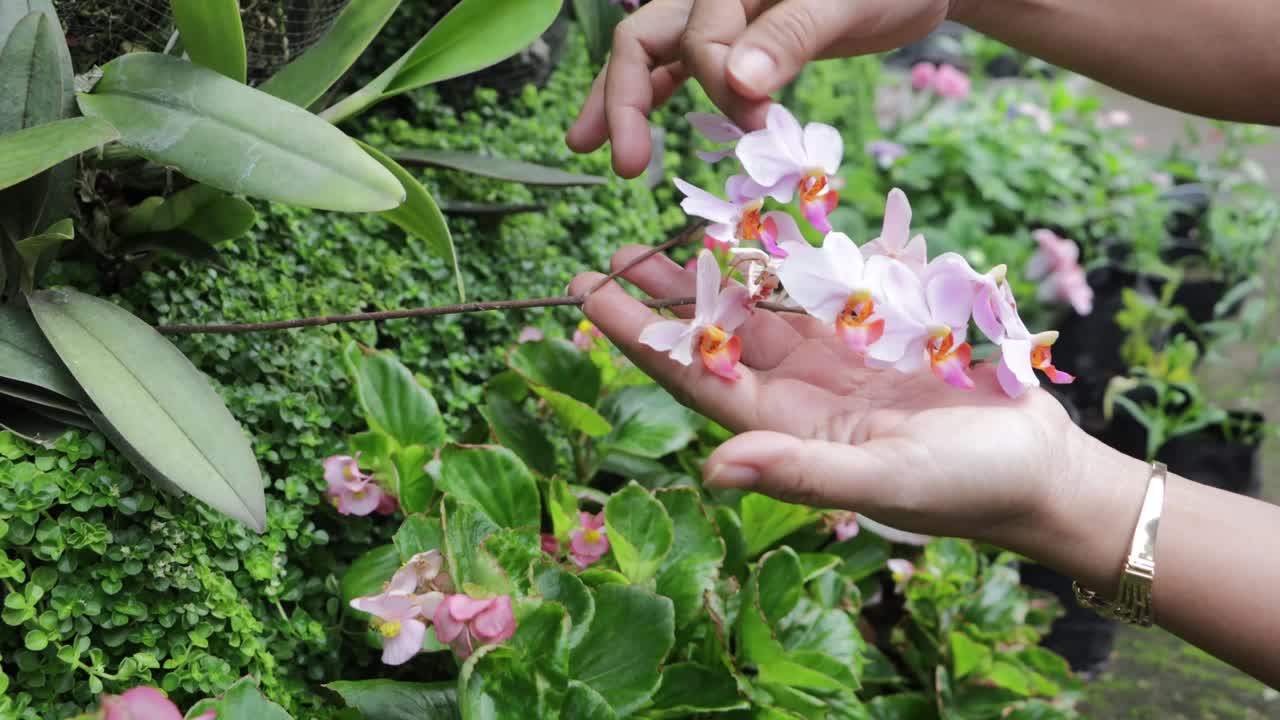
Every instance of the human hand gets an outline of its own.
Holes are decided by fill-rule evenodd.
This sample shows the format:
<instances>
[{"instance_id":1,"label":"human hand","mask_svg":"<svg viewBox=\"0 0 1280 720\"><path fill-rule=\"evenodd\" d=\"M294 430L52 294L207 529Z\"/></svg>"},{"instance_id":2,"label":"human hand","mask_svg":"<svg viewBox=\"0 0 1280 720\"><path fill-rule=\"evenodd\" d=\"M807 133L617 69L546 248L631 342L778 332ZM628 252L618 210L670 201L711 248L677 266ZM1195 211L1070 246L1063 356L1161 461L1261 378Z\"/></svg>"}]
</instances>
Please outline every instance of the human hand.
<instances>
[{"instance_id":1,"label":"human hand","mask_svg":"<svg viewBox=\"0 0 1280 720\"><path fill-rule=\"evenodd\" d=\"M690 75L698 80L713 102L737 124L747 130L762 128L770 94L784 86L811 60L889 51L924 37L962 3L957 0L653 0L618 25L609 62L597 79L566 141L577 152L590 152L611 141L614 169L622 177L637 177L649 163L651 150L647 116L652 109L663 104Z\"/></svg>"},{"instance_id":2,"label":"human hand","mask_svg":"<svg viewBox=\"0 0 1280 720\"><path fill-rule=\"evenodd\" d=\"M707 486L751 490L811 506L854 510L895 528L925 534L975 538L1044 557L1058 546L1074 544L1097 517L1097 504L1080 494L1089 487L1080 480L1089 458L1097 456L1099 446L1072 423L1058 401L1037 388L1012 401L1001 392L991 366L974 368L975 390L960 390L941 383L927 372L916 375L867 368L829 329L810 316L758 310L736 333L742 338L741 379L730 384L696 364L685 367L637 341L643 329L660 317L613 282L588 296L583 311L628 357L686 404L740 434L714 451L703 469ZM660 253L628 270L623 276L656 299L693 295L694 276ZM589 272L576 278L569 292L583 294L600 281L601 275ZM648 249L634 245L617 252L613 267L622 268ZM1085 508L1093 517L1065 516L1063 508Z\"/></svg>"}]
</instances>

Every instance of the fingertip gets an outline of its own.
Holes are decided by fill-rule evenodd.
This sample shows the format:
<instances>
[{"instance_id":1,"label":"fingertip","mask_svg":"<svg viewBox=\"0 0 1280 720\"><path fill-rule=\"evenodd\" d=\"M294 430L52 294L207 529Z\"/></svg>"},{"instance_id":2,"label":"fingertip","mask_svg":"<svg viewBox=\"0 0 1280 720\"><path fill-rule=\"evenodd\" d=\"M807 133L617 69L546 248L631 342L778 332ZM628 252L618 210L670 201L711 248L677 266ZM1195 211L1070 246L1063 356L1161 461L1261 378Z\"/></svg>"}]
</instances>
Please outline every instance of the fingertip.
<instances>
[{"instance_id":1,"label":"fingertip","mask_svg":"<svg viewBox=\"0 0 1280 720\"><path fill-rule=\"evenodd\" d=\"M740 43L732 48L727 65L727 73L730 85L736 93L750 100L760 101L768 98L771 93L777 90L786 82L786 78L781 75L779 62L768 51L752 44Z\"/></svg>"},{"instance_id":2,"label":"fingertip","mask_svg":"<svg viewBox=\"0 0 1280 720\"><path fill-rule=\"evenodd\" d=\"M724 443L711 454L703 468L705 485L715 488L751 489L756 487L769 467L782 460L801 446L803 441L791 435L768 431L754 431L741 434Z\"/></svg>"},{"instance_id":3,"label":"fingertip","mask_svg":"<svg viewBox=\"0 0 1280 720\"><path fill-rule=\"evenodd\" d=\"M571 282L568 287L568 294L574 296L582 295L588 292L607 276L598 272L591 271L578 274Z\"/></svg>"}]
</instances>

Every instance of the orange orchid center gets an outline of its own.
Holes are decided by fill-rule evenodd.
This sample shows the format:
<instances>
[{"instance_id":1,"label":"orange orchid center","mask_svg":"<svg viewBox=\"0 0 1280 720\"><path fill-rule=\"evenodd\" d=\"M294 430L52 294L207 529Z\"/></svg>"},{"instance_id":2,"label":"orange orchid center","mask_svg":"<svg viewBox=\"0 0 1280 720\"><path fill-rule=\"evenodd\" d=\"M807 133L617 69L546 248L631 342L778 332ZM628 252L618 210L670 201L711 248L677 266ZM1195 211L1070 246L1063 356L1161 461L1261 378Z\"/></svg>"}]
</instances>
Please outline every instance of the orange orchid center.
<instances>
[{"instance_id":1,"label":"orange orchid center","mask_svg":"<svg viewBox=\"0 0 1280 720\"><path fill-rule=\"evenodd\" d=\"M378 631L383 637L388 639L396 637L401 631L401 623L397 621L383 622L378 628Z\"/></svg>"},{"instance_id":2,"label":"orange orchid center","mask_svg":"<svg viewBox=\"0 0 1280 720\"><path fill-rule=\"evenodd\" d=\"M1051 346L1047 345L1039 345L1032 350L1031 357L1032 366L1037 369L1042 370L1052 367L1052 361Z\"/></svg>"},{"instance_id":3,"label":"orange orchid center","mask_svg":"<svg viewBox=\"0 0 1280 720\"><path fill-rule=\"evenodd\" d=\"M730 338L731 336L718 326L714 325L710 325L705 328L701 336L700 343L700 352L706 355L712 355L720 351Z\"/></svg>"},{"instance_id":4,"label":"orange orchid center","mask_svg":"<svg viewBox=\"0 0 1280 720\"><path fill-rule=\"evenodd\" d=\"M954 333L948 328L941 326L937 328L930 329L931 338L928 344L928 351L931 357L934 362L940 362L949 358L955 350L954 337Z\"/></svg>"},{"instance_id":5,"label":"orange orchid center","mask_svg":"<svg viewBox=\"0 0 1280 720\"><path fill-rule=\"evenodd\" d=\"M760 212L763 202L757 202L750 206L742 212L736 230L736 236L741 240L759 240L763 224Z\"/></svg>"},{"instance_id":6,"label":"orange orchid center","mask_svg":"<svg viewBox=\"0 0 1280 720\"><path fill-rule=\"evenodd\" d=\"M586 529L583 533L583 537L586 542L592 544L600 542L601 535L598 529Z\"/></svg>"},{"instance_id":7,"label":"orange orchid center","mask_svg":"<svg viewBox=\"0 0 1280 720\"><path fill-rule=\"evenodd\" d=\"M843 310L837 319L837 324L846 327L859 327L867 323L874 311L874 303L869 292L859 291L850 295Z\"/></svg>"},{"instance_id":8,"label":"orange orchid center","mask_svg":"<svg viewBox=\"0 0 1280 720\"><path fill-rule=\"evenodd\" d=\"M800 183L800 194L804 203L814 203L828 191L828 182L825 173L820 172L816 172L805 176Z\"/></svg>"}]
</instances>

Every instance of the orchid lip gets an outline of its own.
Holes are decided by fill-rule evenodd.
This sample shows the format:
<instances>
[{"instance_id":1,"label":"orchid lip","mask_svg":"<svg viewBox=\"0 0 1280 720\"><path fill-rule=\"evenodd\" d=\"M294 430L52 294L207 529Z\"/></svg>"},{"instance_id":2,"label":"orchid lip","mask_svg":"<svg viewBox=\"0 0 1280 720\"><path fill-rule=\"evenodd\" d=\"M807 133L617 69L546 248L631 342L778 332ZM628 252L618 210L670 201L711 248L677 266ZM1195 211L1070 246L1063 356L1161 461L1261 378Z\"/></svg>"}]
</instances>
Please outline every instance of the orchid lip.
<instances>
[{"instance_id":1,"label":"orchid lip","mask_svg":"<svg viewBox=\"0 0 1280 720\"><path fill-rule=\"evenodd\" d=\"M934 325L929 325L926 329L927 334L932 337L939 340L945 339L952 334L952 329L948 326L944 324L936 324Z\"/></svg>"},{"instance_id":2,"label":"orchid lip","mask_svg":"<svg viewBox=\"0 0 1280 720\"><path fill-rule=\"evenodd\" d=\"M849 297L849 298L856 303L863 303L872 299L872 294L870 290L865 288L859 288L853 290Z\"/></svg>"},{"instance_id":3,"label":"orchid lip","mask_svg":"<svg viewBox=\"0 0 1280 720\"><path fill-rule=\"evenodd\" d=\"M1038 333L1030 337L1033 346L1041 347L1045 347L1053 345L1059 337L1059 331L1050 330Z\"/></svg>"}]
</instances>

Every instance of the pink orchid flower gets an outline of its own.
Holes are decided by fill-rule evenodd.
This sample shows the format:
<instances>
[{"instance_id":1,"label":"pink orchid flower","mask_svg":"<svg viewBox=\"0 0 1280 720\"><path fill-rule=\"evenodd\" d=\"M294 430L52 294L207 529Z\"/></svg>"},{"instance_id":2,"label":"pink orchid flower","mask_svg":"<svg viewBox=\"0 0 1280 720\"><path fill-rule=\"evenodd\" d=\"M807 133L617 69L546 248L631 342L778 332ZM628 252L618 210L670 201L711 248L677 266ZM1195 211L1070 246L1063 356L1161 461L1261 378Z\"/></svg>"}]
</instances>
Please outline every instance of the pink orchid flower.
<instances>
[{"instance_id":1,"label":"pink orchid flower","mask_svg":"<svg viewBox=\"0 0 1280 720\"><path fill-rule=\"evenodd\" d=\"M179 709L161 690L151 687L141 686L132 688L117 696L103 695L101 702L101 720L183 720L183 715ZM199 716L193 720L212 720L216 715L216 711L210 711Z\"/></svg>"},{"instance_id":2,"label":"pink orchid flower","mask_svg":"<svg viewBox=\"0 0 1280 720\"><path fill-rule=\"evenodd\" d=\"M572 560L581 568L585 568L601 559L610 550L610 546L603 511L594 515L586 512L579 512L580 527L570 533L570 545Z\"/></svg>"},{"instance_id":3,"label":"pink orchid flower","mask_svg":"<svg viewBox=\"0 0 1280 720\"><path fill-rule=\"evenodd\" d=\"M433 616L438 606L454 588L452 581L443 568L443 558L437 549L415 555L395 573L382 592L353 599L350 604L354 609L374 615L372 624L381 636L383 643L383 663L390 665L401 665L420 652L425 635L426 624Z\"/></svg>"},{"instance_id":4,"label":"pink orchid flower","mask_svg":"<svg viewBox=\"0 0 1280 720\"><path fill-rule=\"evenodd\" d=\"M507 640L514 634L516 627L511 596L479 599L462 594L449 595L435 610L434 617L435 632L438 640L452 647L457 657L464 660L470 656L477 645L493 644Z\"/></svg>"},{"instance_id":5,"label":"pink orchid flower","mask_svg":"<svg viewBox=\"0 0 1280 720\"><path fill-rule=\"evenodd\" d=\"M1073 376L1054 367L1052 363L1051 347L1059 335L1055 330L1031 335L1019 316L1015 299L1007 283L994 279L991 283L979 289L973 308L973 316L976 324L991 341L1000 347L1000 363L997 368L997 378L1001 387L1010 398L1017 398L1031 388L1040 385L1034 370L1041 370L1054 384L1067 384L1075 381Z\"/></svg>"},{"instance_id":6,"label":"pink orchid flower","mask_svg":"<svg viewBox=\"0 0 1280 720\"><path fill-rule=\"evenodd\" d=\"M1027 279L1041 281L1037 296L1043 301L1063 301L1071 304L1077 313L1084 316L1092 312L1093 292L1088 284L1086 274L1078 262L1079 248L1073 241L1060 237L1048 229L1038 229L1031 234L1040 247L1028 262L1026 273Z\"/></svg>"},{"instance_id":7,"label":"pink orchid flower","mask_svg":"<svg viewBox=\"0 0 1280 720\"><path fill-rule=\"evenodd\" d=\"M745 131L723 116L714 113L692 112L685 115L687 121L700 133L710 141L716 143L735 143L745 135ZM714 163L733 154L735 149L731 144L728 148L711 151L697 151L696 155L705 162Z\"/></svg>"},{"instance_id":8,"label":"pink orchid flower","mask_svg":"<svg viewBox=\"0 0 1280 720\"><path fill-rule=\"evenodd\" d=\"M883 309L887 320L883 336L870 349L867 356L868 365L875 367L893 367L902 372L915 372L928 363L935 376L957 388L970 389L975 385L967 373L972 351L965 338L975 292L971 276L953 269L949 262L919 276L902 262L890 261L880 275L885 303Z\"/></svg>"},{"instance_id":9,"label":"pink orchid flower","mask_svg":"<svg viewBox=\"0 0 1280 720\"><path fill-rule=\"evenodd\" d=\"M912 87L918 92L926 90L932 87L938 71L937 66L932 63L926 62L918 62L910 70Z\"/></svg>"},{"instance_id":10,"label":"pink orchid flower","mask_svg":"<svg viewBox=\"0 0 1280 720\"><path fill-rule=\"evenodd\" d=\"M937 73L933 81L933 89L940 96L950 99L963 99L969 95L971 88L971 80L967 74L951 65L943 64L938 67Z\"/></svg>"},{"instance_id":11,"label":"pink orchid flower","mask_svg":"<svg viewBox=\"0 0 1280 720\"><path fill-rule=\"evenodd\" d=\"M324 475L327 486L326 492L339 512L345 515L364 516L373 513L383 503L384 492L371 475L360 472L357 453L355 457L344 455L331 456L323 461Z\"/></svg>"},{"instance_id":12,"label":"pink orchid flower","mask_svg":"<svg viewBox=\"0 0 1280 720\"><path fill-rule=\"evenodd\" d=\"M910 238L910 226L912 211L906 194L898 188L892 188L887 197L881 235L862 247L862 254L866 257L883 256L900 261L917 272L922 271L927 261L927 245L923 236L919 234Z\"/></svg>"},{"instance_id":13,"label":"pink orchid flower","mask_svg":"<svg viewBox=\"0 0 1280 720\"><path fill-rule=\"evenodd\" d=\"M786 107L773 103L767 112L765 129L746 134L737 142L736 153L748 175L757 183L767 189L767 193L779 202L788 203L799 192L802 213L813 227L823 233L832 231L828 216L838 203L838 194L831 184L840 165L843 153L842 137L834 127L819 123L810 123L802 127Z\"/></svg>"},{"instance_id":14,"label":"pink orchid flower","mask_svg":"<svg viewBox=\"0 0 1280 720\"><path fill-rule=\"evenodd\" d=\"M723 200L678 178L674 178L674 183L686 197L680 205L687 214L713 221L706 231L706 236L721 246L732 246L744 241L759 241L775 255L780 242L802 239L802 235L794 219L785 212L775 211L761 214L765 189L744 175L735 175L728 179L725 187L729 200Z\"/></svg>"},{"instance_id":15,"label":"pink orchid flower","mask_svg":"<svg viewBox=\"0 0 1280 720\"><path fill-rule=\"evenodd\" d=\"M873 290L878 284L878 273L891 260L877 256L864 263L862 252L845 233L834 232L827 235L821 248L815 248L804 242L791 243L784 246L789 255L779 268L779 276L790 297L800 304L808 314L833 327L846 346L855 353L864 354L884 335L885 320L875 312L880 299Z\"/></svg>"},{"instance_id":16,"label":"pink orchid flower","mask_svg":"<svg viewBox=\"0 0 1280 720\"><path fill-rule=\"evenodd\" d=\"M521 344L529 342L535 342L544 340L544 334L540 329L530 326L526 326L521 331L516 341Z\"/></svg>"},{"instance_id":17,"label":"pink orchid flower","mask_svg":"<svg viewBox=\"0 0 1280 720\"><path fill-rule=\"evenodd\" d=\"M652 349L670 353L672 359L686 366L692 364L694 348L698 349L704 368L722 378L732 381L740 377L737 364L741 354L741 340L732 333L747 319L749 294L745 287L735 285L721 289L721 276L719 266L710 252L704 250L699 254L697 267L695 316L692 321L676 320L660 320L652 323L642 331L638 341Z\"/></svg>"},{"instance_id":18,"label":"pink orchid flower","mask_svg":"<svg viewBox=\"0 0 1280 720\"><path fill-rule=\"evenodd\" d=\"M584 319L580 321L575 331L572 342L579 349L585 351L590 351L596 344L598 340L604 337L603 333L589 321Z\"/></svg>"},{"instance_id":19,"label":"pink orchid flower","mask_svg":"<svg viewBox=\"0 0 1280 720\"><path fill-rule=\"evenodd\" d=\"M899 594L903 593L908 582L915 573L916 569L914 565L909 561L901 558L893 558L888 560L886 564L895 583L895 592Z\"/></svg>"}]
</instances>

